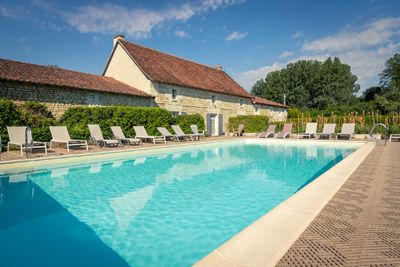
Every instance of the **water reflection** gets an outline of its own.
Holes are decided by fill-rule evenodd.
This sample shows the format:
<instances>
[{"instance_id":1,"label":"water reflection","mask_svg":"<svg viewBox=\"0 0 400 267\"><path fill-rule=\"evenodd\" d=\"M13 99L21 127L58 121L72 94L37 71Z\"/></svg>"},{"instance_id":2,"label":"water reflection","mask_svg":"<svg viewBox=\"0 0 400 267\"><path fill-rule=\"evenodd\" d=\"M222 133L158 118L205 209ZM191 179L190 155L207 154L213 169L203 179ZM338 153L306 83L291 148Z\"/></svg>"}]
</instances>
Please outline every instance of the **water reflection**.
<instances>
[{"instance_id":1,"label":"water reflection","mask_svg":"<svg viewBox=\"0 0 400 267\"><path fill-rule=\"evenodd\" d=\"M126 262L100 239L87 225L78 220L68 211L33 182L30 174L15 174L0 176L0 192L1 196L0 209L0 265L9 267L18 266L118 266L128 266ZM64 169L60 169L57 175L53 175L58 172L46 173L51 178L62 179L61 173L65 174L69 173Z\"/></svg>"},{"instance_id":2,"label":"water reflection","mask_svg":"<svg viewBox=\"0 0 400 267\"><path fill-rule=\"evenodd\" d=\"M129 264L138 266L151 264L139 260L147 259L155 264L156 260L176 254L171 243L181 244L183 250L190 249L195 238L197 243L208 233L212 238L206 241L213 246L218 245L224 237L218 237L224 232L228 237L259 216L294 192L308 180L304 178L313 177L323 171L326 164L336 159L339 150L313 147L248 145L238 146L216 147L149 157L144 157L53 169L47 172L37 173L31 175L8 177L7 184L24 184L31 183L31 188L38 188L48 203L52 201L58 204L49 213L66 212L89 227L109 246L117 251ZM9 208L14 208L15 204L2 197ZM155 253L148 257L140 257L141 253ZM237 215L251 211L251 215L242 217ZM39 211L34 211L32 216L41 216ZM204 255L205 251L199 250L197 257ZM22 223L31 218L21 218ZM239 219L241 223L232 223ZM33 193L33 200L38 197ZM210 206L213 214L210 216Z\"/></svg>"}]
</instances>

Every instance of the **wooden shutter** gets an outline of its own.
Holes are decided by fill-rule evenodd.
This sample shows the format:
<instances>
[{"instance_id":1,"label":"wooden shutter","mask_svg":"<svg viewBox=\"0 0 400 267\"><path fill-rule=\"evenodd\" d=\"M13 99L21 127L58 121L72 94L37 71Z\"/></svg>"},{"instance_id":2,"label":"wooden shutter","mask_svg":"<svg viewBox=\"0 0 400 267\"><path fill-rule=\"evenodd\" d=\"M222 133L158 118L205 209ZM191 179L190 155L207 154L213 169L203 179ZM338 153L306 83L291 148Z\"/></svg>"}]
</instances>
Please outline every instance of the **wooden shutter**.
<instances>
[{"instance_id":1,"label":"wooden shutter","mask_svg":"<svg viewBox=\"0 0 400 267\"><path fill-rule=\"evenodd\" d=\"M206 131L208 136L211 136L211 115L212 114L208 113L206 115L206 130L208 131Z\"/></svg>"},{"instance_id":2,"label":"wooden shutter","mask_svg":"<svg viewBox=\"0 0 400 267\"><path fill-rule=\"evenodd\" d=\"M219 125L218 129L218 133L219 135L223 135L224 134L223 125L223 115L221 114L219 114L218 119L218 124L219 122L218 126Z\"/></svg>"}]
</instances>

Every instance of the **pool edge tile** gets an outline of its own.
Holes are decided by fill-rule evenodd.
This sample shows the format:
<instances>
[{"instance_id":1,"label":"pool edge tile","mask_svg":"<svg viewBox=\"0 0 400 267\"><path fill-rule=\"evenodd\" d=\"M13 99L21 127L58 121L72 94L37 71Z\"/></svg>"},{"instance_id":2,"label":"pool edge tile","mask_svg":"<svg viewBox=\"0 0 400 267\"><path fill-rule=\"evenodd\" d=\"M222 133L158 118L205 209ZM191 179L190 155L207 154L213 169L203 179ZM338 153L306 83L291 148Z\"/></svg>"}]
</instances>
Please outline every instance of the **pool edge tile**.
<instances>
[{"instance_id":1,"label":"pool edge tile","mask_svg":"<svg viewBox=\"0 0 400 267\"><path fill-rule=\"evenodd\" d=\"M365 159L375 146L377 144L370 142L365 142L362 146L301 190L286 200L266 214L257 220L195 264L196 267L209 266L216 266L210 265L212 259L210 255L216 252L240 266L275 266L281 258L296 240L300 237L303 232L346 181L357 168ZM309 204L311 200L319 200L313 204L313 210L304 210L304 206ZM318 186L325 183L325 190L318 195ZM296 224L282 224L284 220L291 221L296 221ZM335 180L332 185L332 189L328 192L330 180ZM287 213L291 214L288 218Z\"/></svg>"}]
</instances>

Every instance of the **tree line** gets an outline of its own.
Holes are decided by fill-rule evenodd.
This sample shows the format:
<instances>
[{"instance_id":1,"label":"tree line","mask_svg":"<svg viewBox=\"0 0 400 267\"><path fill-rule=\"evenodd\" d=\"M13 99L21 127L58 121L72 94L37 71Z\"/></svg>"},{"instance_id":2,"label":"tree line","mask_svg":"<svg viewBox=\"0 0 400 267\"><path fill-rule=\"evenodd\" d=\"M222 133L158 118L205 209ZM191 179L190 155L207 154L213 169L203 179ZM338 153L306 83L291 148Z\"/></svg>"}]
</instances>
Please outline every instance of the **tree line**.
<instances>
[{"instance_id":1,"label":"tree line","mask_svg":"<svg viewBox=\"0 0 400 267\"><path fill-rule=\"evenodd\" d=\"M383 113L400 112L400 55L398 52L386 62L384 71L380 74L380 84L367 89L360 95L356 96L361 87L357 84L357 76L352 73L349 65L342 63L338 57L330 57L323 62L312 60L300 60L294 63L290 63L283 69L269 73L265 78L256 82L252 88L251 93L256 96L282 103L285 97L286 105L303 110L330 110L333 112L361 111L379 110Z\"/></svg>"}]
</instances>

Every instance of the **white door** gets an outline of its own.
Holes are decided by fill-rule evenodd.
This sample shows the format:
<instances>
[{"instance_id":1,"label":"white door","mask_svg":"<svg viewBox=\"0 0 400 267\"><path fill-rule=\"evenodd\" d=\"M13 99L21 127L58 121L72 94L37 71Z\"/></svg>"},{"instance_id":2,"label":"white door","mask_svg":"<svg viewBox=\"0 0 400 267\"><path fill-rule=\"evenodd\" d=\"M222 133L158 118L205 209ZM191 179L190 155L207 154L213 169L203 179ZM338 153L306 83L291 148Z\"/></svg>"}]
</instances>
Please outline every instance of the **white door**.
<instances>
[{"instance_id":1,"label":"white door","mask_svg":"<svg viewBox=\"0 0 400 267\"><path fill-rule=\"evenodd\" d=\"M213 136L217 136L218 134L217 120L217 116L215 115L211 115L210 118L210 123L211 135Z\"/></svg>"}]
</instances>

